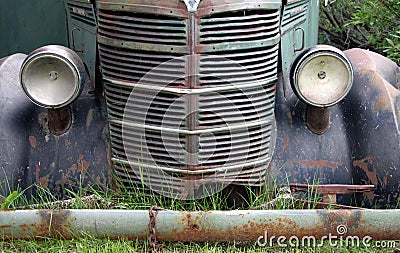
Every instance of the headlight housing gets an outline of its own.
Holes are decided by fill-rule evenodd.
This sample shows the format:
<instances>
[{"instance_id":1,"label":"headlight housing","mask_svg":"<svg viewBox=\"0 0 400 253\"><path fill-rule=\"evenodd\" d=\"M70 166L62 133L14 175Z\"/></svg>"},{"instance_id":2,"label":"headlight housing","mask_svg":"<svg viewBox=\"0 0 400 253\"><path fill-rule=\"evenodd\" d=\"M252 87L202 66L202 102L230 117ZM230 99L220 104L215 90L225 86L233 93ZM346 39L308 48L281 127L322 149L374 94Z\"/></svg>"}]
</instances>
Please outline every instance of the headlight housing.
<instances>
[{"instance_id":1,"label":"headlight housing","mask_svg":"<svg viewBox=\"0 0 400 253\"><path fill-rule=\"evenodd\" d=\"M86 81L87 76L83 62L75 52L65 47L57 45L49 45L37 49L28 55L22 65L20 72L20 79L22 87L25 93L32 102L42 107L56 109L64 107L72 103L80 94Z\"/></svg>"},{"instance_id":2,"label":"headlight housing","mask_svg":"<svg viewBox=\"0 0 400 253\"><path fill-rule=\"evenodd\" d=\"M310 105L317 107L328 107L334 105L343 99L351 89L353 81L353 70L350 62L343 52L334 47L325 45L318 45L305 50L299 55L293 63L291 69L291 84L294 91L301 100Z\"/></svg>"}]
</instances>

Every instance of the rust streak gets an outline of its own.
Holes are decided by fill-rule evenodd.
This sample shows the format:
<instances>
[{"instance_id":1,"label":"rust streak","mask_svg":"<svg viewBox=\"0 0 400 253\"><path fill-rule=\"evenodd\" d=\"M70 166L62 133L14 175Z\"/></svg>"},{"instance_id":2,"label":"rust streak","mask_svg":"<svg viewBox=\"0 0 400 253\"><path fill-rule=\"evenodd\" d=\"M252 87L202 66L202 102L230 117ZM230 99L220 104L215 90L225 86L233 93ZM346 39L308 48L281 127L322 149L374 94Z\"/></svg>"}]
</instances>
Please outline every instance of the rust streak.
<instances>
[{"instance_id":1,"label":"rust streak","mask_svg":"<svg viewBox=\"0 0 400 253\"><path fill-rule=\"evenodd\" d=\"M39 180L38 184L43 188L47 188L48 186L48 176L43 176L45 177L40 177Z\"/></svg>"},{"instance_id":2,"label":"rust streak","mask_svg":"<svg viewBox=\"0 0 400 253\"><path fill-rule=\"evenodd\" d=\"M282 149L282 153L285 152L288 146L289 142L289 137L287 136L286 135L285 142Z\"/></svg>"},{"instance_id":3,"label":"rust streak","mask_svg":"<svg viewBox=\"0 0 400 253\"><path fill-rule=\"evenodd\" d=\"M37 146L37 142L35 137L33 136L29 136L29 141L31 146L34 148Z\"/></svg>"},{"instance_id":4,"label":"rust streak","mask_svg":"<svg viewBox=\"0 0 400 253\"><path fill-rule=\"evenodd\" d=\"M298 163L304 166L311 167L328 167L334 169L335 169L339 166L343 164L339 162L332 162L324 160L304 160L302 161L298 161Z\"/></svg>"},{"instance_id":5,"label":"rust streak","mask_svg":"<svg viewBox=\"0 0 400 253\"><path fill-rule=\"evenodd\" d=\"M39 177L40 169L39 165L36 165L35 170L35 179L36 183L39 183Z\"/></svg>"}]
</instances>

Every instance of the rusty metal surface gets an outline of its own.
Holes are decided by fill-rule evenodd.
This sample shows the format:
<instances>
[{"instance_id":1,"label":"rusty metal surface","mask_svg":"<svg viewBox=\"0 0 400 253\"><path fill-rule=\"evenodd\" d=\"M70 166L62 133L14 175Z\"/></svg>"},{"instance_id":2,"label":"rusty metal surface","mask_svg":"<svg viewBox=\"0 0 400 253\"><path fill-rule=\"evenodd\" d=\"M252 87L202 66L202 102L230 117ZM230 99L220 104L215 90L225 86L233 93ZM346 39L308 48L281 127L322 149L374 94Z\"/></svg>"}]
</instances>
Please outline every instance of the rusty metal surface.
<instances>
[{"instance_id":1,"label":"rusty metal surface","mask_svg":"<svg viewBox=\"0 0 400 253\"><path fill-rule=\"evenodd\" d=\"M56 198L65 198L67 188L73 189L84 188L89 184L94 185L109 184L108 145L104 107L101 97L91 96L85 88L80 97L71 106L72 119L71 126L66 132L60 135L53 135L50 129L52 123L60 124L57 119L52 118L46 109L37 106L30 102L20 87L18 75L20 67L26 55L19 54L8 57L0 66L0 84L1 88L0 115L0 153L1 159L0 182L0 195L6 196L18 187L24 189L34 184L47 188ZM28 196L35 193L35 186L25 192Z\"/></svg>"},{"instance_id":2,"label":"rusty metal surface","mask_svg":"<svg viewBox=\"0 0 400 253\"><path fill-rule=\"evenodd\" d=\"M280 9L280 1L259 2L225 1L201 1L196 12L189 12L183 1L141 1L133 0L122 2L105 0L97 2L97 15L99 23L98 44L108 110L108 116L115 173L124 182L144 183L152 189L161 193L180 198L192 198L206 186L217 184L221 187L230 183L260 185L266 178L266 166L272 157L275 135L274 110L274 98L278 64Z\"/></svg>"},{"instance_id":3,"label":"rusty metal surface","mask_svg":"<svg viewBox=\"0 0 400 253\"><path fill-rule=\"evenodd\" d=\"M306 191L310 190L317 194L350 194L366 192L372 191L375 189L375 185L347 185L339 184L319 185L297 184L290 184L290 187L292 191Z\"/></svg>"},{"instance_id":4,"label":"rusty metal surface","mask_svg":"<svg viewBox=\"0 0 400 253\"><path fill-rule=\"evenodd\" d=\"M296 237L314 236L317 240L330 235L345 238L349 236L356 236L360 238L368 236L374 240L400 240L400 223L398 210L320 210L242 211L231 211L184 212L180 211L159 211L155 219L157 226L156 235L158 241L195 241L199 242L210 241L256 241L267 233L269 237L275 236ZM123 238L145 240L149 234L149 210L130 211L124 210L26 210L22 211L0 211L0 225L3 240L8 239L42 239L50 237L68 239L76 238L90 235L95 237L113 239ZM346 227L345 234L337 228Z\"/></svg>"},{"instance_id":5,"label":"rusty metal surface","mask_svg":"<svg viewBox=\"0 0 400 253\"><path fill-rule=\"evenodd\" d=\"M399 117L398 111L400 98L399 83L400 70L396 64L388 59L374 53L359 49L355 49L346 52L353 66L355 75L353 86L346 98L337 105L330 108L330 128L322 135L316 135L306 128L305 121L306 105L297 99L289 87L286 91L286 96L281 88L277 88L276 105L276 114L278 134L274 156L269 169L271 177L278 183L328 184L375 185L375 191L350 195L337 194L337 200L339 204L381 208L397 208L400 196L399 177L400 156L398 155L400 146Z\"/></svg>"},{"instance_id":6,"label":"rusty metal surface","mask_svg":"<svg viewBox=\"0 0 400 253\"><path fill-rule=\"evenodd\" d=\"M72 121L72 115L71 108L72 107L68 106L63 108L57 109L48 109L48 121L49 131L55 135L59 136L59 135L63 134L71 127Z\"/></svg>"},{"instance_id":7,"label":"rusty metal surface","mask_svg":"<svg viewBox=\"0 0 400 253\"><path fill-rule=\"evenodd\" d=\"M336 184L320 185L298 184L290 184L290 188L292 193L293 194L297 192L308 192L312 194L323 194L322 201L324 203L331 203L336 204L337 200L337 194L351 194L371 192L375 190L375 185L350 185Z\"/></svg>"},{"instance_id":8,"label":"rusty metal surface","mask_svg":"<svg viewBox=\"0 0 400 253\"><path fill-rule=\"evenodd\" d=\"M330 113L329 108L320 108L309 105L308 104L306 111L306 123L310 130L315 133L320 135L325 133L328 130L330 121Z\"/></svg>"}]
</instances>

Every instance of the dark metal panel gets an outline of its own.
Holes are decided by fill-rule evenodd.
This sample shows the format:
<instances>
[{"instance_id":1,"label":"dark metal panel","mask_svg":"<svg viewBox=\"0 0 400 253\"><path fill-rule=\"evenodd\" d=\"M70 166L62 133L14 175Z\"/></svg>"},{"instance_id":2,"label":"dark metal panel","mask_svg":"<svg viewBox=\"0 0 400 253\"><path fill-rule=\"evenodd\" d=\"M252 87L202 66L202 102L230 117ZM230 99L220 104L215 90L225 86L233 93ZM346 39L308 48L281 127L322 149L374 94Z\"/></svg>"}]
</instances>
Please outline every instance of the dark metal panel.
<instances>
[{"instance_id":1,"label":"dark metal panel","mask_svg":"<svg viewBox=\"0 0 400 253\"><path fill-rule=\"evenodd\" d=\"M393 62L383 56L369 51L358 49L346 50L346 54L352 63L355 74L353 87L347 97L342 104L343 114L351 148L354 184L372 184L376 186L375 192L366 196L363 201L368 206L389 207L398 208L400 200L400 185L399 180L400 170L400 115L399 111L400 105L400 68Z\"/></svg>"},{"instance_id":2,"label":"dark metal panel","mask_svg":"<svg viewBox=\"0 0 400 253\"><path fill-rule=\"evenodd\" d=\"M375 185L376 190L370 193L360 194L348 198L338 195L338 203L362 205L366 207L391 208L398 207L400 194L399 175L400 155L399 157L400 142L399 119L400 97L399 84L400 70L395 63L382 56L365 50L356 49L345 52L352 62L355 73L354 84L348 96L339 104L329 108L330 112L330 126L326 133L321 135L313 134L306 126L305 121L306 105L299 101L290 88L286 90L286 99L281 88L277 89L276 106L276 114L278 134L275 152L270 168L271 177L275 179L277 183L287 184L289 182L315 184L338 184Z\"/></svg>"},{"instance_id":3,"label":"dark metal panel","mask_svg":"<svg viewBox=\"0 0 400 253\"><path fill-rule=\"evenodd\" d=\"M0 156L1 160L0 175L0 195L5 192L5 196L11 191L14 184L23 183L24 177L24 173L29 166L29 145L36 145L36 140L30 136L29 129L31 127L36 106L32 103L24 93L19 84L19 69L26 56L23 54L16 54L0 60Z\"/></svg>"},{"instance_id":4,"label":"dark metal panel","mask_svg":"<svg viewBox=\"0 0 400 253\"><path fill-rule=\"evenodd\" d=\"M100 186L109 183L108 144L105 115L105 106L102 98L88 94L89 85L84 89L80 97L71 105L73 118L71 128L64 134L56 136L49 132L49 117L47 109L41 108L28 101L20 86L18 76L20 67L26 55L18 54L6 58L0 65L0 138L1 142L0 151L1 160L0 183L0 194L5 195L19 187L26 188L32 184L36 184L49 189L55 197L63 198L66 193L66 188L84 188L89 184Z\"/></svg>"},{"instance_id":5,"label":"dark metal panel","mask_svg":"<svg viewBox=\"0 0 400 253\"><path fill-rule=\"evenodd\" d=\"M67 34L66 15L63 0L43 0L37 1L16 0L12 1L0 1L0 58L15 53L28 53L39 47L50 44L67 45Z\"/></svg>"}]
</instances>

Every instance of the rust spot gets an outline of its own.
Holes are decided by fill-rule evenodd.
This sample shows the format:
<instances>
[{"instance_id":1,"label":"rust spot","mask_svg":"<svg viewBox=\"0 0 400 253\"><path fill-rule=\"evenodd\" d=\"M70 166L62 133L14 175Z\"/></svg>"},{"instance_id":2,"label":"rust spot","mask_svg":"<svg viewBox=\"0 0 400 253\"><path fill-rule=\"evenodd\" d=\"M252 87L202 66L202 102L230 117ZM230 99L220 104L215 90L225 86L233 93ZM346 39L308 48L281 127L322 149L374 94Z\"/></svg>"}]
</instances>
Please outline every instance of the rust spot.
<instances>
[{"instance_id":1,"label":"rust spot","mask_svg":"<svg viewBox=\"0 0 400 253\"><path fill-rule=\"evenodd\" d=\"M192 224L191 227L192 230L199 230L200 228L198 224Z\"/></svg>"},{"instance_id":2,"label":"rust spot","mask_svg":"<svg viewBox=\"0 0 400 253\"><path fill-rule=\"evenodd\" d=\"M71 169L75 175L76 169L76 167L78 171L82 173L80 174L84 177L91 163L85 160L84 159L84 155L80 153L79 158L77 161L77 167L74 163L71 168Z\"/></svg>"},{"instance_id":3,"label":"rust spot","mask_svg":"<svg viewBox=\"0 0 400 253\"><path fill-rule=\"evenodd\" d=\"M73 183L64 176L63 177L55 182L56 185L63 185L67 183L71 183L71 184Z\"/></svg>"},{"instance_id":4,"label":"rust spot","mask_svg":"<svg viewBox=\"0 0 400 253\"><path fill-rule=\"evenodd\" d=\"M35 148L37 144L36 139L34 136L29 136L29 140L30 144L33 148Z\"/></svg>"},{"instance_id":5,"label":"rust spot","mask_svg":"<svg viewBox=\"0 0 400 253\"><path fill-rule=\"evenodd\" d=\"M332 162L324 160L302 160L302 161L295 159L288 161L285 165L286 167L291 168L295 167L296 165L300 165L308 167L326 167L330 168L335 169L339 166L343 164L344 163L338 162Z\"/></svg>"},{"instance_id":6,"label":"rust spot","mask_svg":"<svg viewBox=\"0 0 400 253\"><path fill-rule=\"evenodd\" d=\"M48 186L48 176L43 176L45 177L40 177L38 182L37 183L43 188L47 188Z\"/></svg>"},{"instance_id":7,"label":"rust spot","mask_svg":"<svg viewBox=\"0 0 400 253\"><path fill-rule=\"evenodd\" d=\"M74 175L75 175L77 170L77 166L78 165L74 164L71 166L71 170L73 174Z\"/></svg>"},{"instance_id":8,"label":"rust spot","mask_svg":"<svg viewBox=\"0 0 400 253\"><path fill-rule=\"evenodd\" d=\"M35 178L36 184L37 184L44 188L47 188L48 184L48 176L40 177L40 169L39 165L36 165L35 170Z\"/></svg>"},{"instance_id":9,"label":"rust spot","mask_svg":"<svg viewBox=\"0 0 400 253\"><path fill-rule=\"evenodd\" d=\"M378 183L377 175L377 171L374 165L374 159L377 157L369 156L368 157L358 160L353 161L353 166L361 168L366 174L368 178L371 182L373 184L376 186Z\"/></svg>"},{"instance_id":10,"label":"rust spot","mask_svg":"<svg viewBox=\"0 0 400 253\"><path fill-rule=\"evenodd\" d=\"M84 177L87 171L90 164L90 162L84 160L82 161L78 164L78 169L81 173L83 177Z\"/></svg>"},{"instance_id":11,"label":"rust spot","mask_svg":"<svg viewBox=\"0 0 400 253\"><path fill-rule=\"evenodd\" d=\"M284 145L283 146L282 152L285 152L288 146L289 142L289 138L290 137L286 136Z\"/></svg>"},{"instance_id":12,"label":"rust spot","mask_svg":"<svg viewBox=\"0 0 400 253\"><path fill-rule=\"evenodd\" d=\"M292 115L290 111L288 113L287 111L287 116L290 123L291 128L293 128L293 124Z\"/></svg>"},{"instance_id":13,"label":"rust spot","mask_svg":"<svg viewBox=\"0 0 400 253\"><path fill-rule=\"evenodd\" d=\"M36 165L35 170L35 179L38 184L39 181L39 177L40 169L39 165Z\"/></svg>"},{"instance_id":14,"label":"rust spot","mask_svg":"<svg viewBox=\"0 0 400 253\"><path fill-rule=\"evenodd\" d=\"M43 112L38 115L38 121L39 125L43 128L44 132L46 132L48 134L50 133L49 129L48 120L48 114L47 112Z\"/></svg>"},{"instance_id":15,"label":"rust spot","mask_svg":"<svg viewBox=\"0 0 400 253\"><path fill-rule=\"evenodd\" d=\"M72 239L73 235L72 236L70 232L71 224L69 220L71 211L67 210L40 210L39 215L41 218L41 222L35 225L35 227L42 236L50 236L53 238L57 238Z\"/></svg>"},{"instance_id":16,"label":"rust spot","mask_svg":"<svg viewBox=\"0 0 400 253\"><path fill-rule=\"evenodd\" d=\"M0 228L0 230L3 230L8 229L12 227L11 225L1 225Z\"/></svg>"},{"instance_id":17,"label":"rust spot","mask_svg":"<svg viewBox=\"0 0 400 253\"><path fill-rule=\"evenodd\" d=\"M22 231L27 231L31 228L26 224L22 224L18 226L20 227Z\"/></svg>"}]
</instances>

